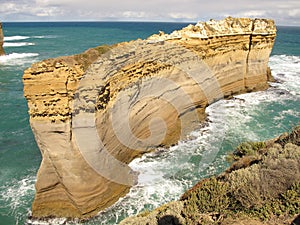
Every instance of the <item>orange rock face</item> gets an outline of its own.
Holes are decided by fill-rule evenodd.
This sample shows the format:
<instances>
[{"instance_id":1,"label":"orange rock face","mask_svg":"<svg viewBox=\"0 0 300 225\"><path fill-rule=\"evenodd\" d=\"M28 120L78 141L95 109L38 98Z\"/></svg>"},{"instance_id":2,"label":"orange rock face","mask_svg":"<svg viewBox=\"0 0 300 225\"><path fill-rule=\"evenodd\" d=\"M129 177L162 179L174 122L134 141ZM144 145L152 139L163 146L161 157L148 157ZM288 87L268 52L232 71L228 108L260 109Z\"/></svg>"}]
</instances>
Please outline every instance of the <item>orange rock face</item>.
<instances>
[{"instance_id":1,"label":"orange rock face","mask_svg":"<svg viewBox=\"0 0 300 225\"><path fill-rule=\"evenodd\" d=\"M0 23L0 56L3 55L5 55L4 48L3 50L4 37L2 27L2 23Z\"/></svg>"}]
</instances>

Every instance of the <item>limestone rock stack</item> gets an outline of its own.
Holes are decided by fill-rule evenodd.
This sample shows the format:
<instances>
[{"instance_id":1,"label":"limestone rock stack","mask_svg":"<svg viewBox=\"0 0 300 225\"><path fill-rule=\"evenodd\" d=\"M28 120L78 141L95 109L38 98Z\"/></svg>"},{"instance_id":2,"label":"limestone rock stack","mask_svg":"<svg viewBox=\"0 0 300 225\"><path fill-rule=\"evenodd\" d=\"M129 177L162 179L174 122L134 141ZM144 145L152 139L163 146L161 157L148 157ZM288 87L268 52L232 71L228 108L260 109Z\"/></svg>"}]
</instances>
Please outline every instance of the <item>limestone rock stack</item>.
<instances>
[{"instance_id":1,"label":"limestone rock stack","mask_svg":"<svg viewBox=\"0 0 300 225\"><path fill-rule=\"evenodd\" d=\"M2 23L0 21L0 56L3 55L5 55L5 53L3 48L4 38L2 27Z\"/></svg>"},{"instance_id":2,"label":"limestone rock stack","mask_svg":"<svg viewBox=\"0 0 300 225\"><path fill-rule=\"evenodd\" d=\"M211 21L188 26L178 31L168 34L161 32L146 39L95 48L78 55L47 60L34 64L23 73L24 94L28 102L31 126L43 158L37 177L35 197L32 208L33 217L46 217L50 216L87 218L112 204L127 193L136 180L136 174L127 164L136 157L159 146L167 146L175 143L183 137L205 118L205 107L221 98L240 93L261 90L268 88L268 62L276 34L276 29L273 21L264 19L232 18L230 17L220 21Z\"/></svg>"}]
</instances>

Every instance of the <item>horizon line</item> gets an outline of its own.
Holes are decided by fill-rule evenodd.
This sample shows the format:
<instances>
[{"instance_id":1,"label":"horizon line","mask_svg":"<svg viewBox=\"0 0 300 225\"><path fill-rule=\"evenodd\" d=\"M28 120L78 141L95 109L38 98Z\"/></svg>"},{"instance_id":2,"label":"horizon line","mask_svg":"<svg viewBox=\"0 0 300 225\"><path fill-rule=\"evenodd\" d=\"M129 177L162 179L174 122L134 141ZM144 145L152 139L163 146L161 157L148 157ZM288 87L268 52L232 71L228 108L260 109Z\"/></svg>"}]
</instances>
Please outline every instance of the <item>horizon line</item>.
<instances>
[{"instance_id":1,"label":"horizon line","mask_svg":"<svg viewBox=\"0 0 300 225\"><path fill-rule=\"evenodd\" d=\"M203 22L207 22L205 21L198 20L190 21L186 21L166 20L26 20L22 21L18 20L0 20L0 22L4 23L17 22L15 23L21 22L19 23L26 22L147 22L166 23L192 23Z\"/></svg>"}]
</instances>

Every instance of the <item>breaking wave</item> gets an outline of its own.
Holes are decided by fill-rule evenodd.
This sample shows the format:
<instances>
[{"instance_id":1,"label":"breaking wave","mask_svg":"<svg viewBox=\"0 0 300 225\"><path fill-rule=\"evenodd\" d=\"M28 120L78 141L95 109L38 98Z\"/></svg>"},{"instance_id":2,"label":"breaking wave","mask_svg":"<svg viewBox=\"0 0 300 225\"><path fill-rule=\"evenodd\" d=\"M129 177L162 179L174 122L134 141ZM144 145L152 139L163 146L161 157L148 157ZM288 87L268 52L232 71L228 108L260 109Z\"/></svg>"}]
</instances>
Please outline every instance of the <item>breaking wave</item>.
<instances>
[{"instance_id":1,"label":"breaking wave","mask_svg":"<svg viewBox=\"0 0 300 225\"><path fill-rule=\"evenodd\" d=\"M38 60L37 57L40 54L36 53L12 53L7 55L1 56L0 57L0 65L12 66L19 65L23 65L27 63L32 63Z\"/></svg>"},{"instance_id":2,"label":"breaking wave","mask_svg":"<svg viewBox=\"0 0 300 225\"><path fill-rule=\"evenodd\" d=\"M28 39L31 37L27 36L22 36L18 35L16 36L10 36L4 37L4 41L15 41Z\"/></svg>"},{"instance_id":3,"label":"breaking wave","mask_svg":"<svg viewBox=\"0 0 300 225\"><path fill-rule=\"evenodd\" d=\"M27 42L4 42L3 48L4 47L15 47L30 46L35 45L35 43Z\"/></svg>"}]
</instances>

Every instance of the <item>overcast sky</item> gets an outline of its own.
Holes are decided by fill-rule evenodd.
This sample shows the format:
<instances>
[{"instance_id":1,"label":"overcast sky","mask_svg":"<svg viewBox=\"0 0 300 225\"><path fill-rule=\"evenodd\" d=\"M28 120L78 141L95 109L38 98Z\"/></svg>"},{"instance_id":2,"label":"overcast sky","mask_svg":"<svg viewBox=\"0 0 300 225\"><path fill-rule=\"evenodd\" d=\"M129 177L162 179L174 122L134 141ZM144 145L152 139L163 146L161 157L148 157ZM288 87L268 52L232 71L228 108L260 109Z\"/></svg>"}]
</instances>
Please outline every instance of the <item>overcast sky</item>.
<instances>
[{"instance_id":1,"label":"overcast sky","mask_svg":"<svg viewBox=\"0 0 300 225\"><path fill-rule=\"evenodd\" d=\"M296 25L300 26L300 0L217 0L169 0L0 0L0 21L7 21L176 21L191 22L202 21L212 19L220 19L230 15L234 17L252 17L271 18L275 20L278 25Z\"/></svg>"}]
</instances>

